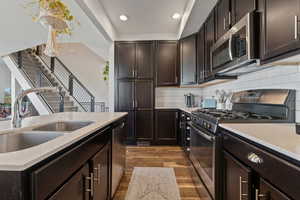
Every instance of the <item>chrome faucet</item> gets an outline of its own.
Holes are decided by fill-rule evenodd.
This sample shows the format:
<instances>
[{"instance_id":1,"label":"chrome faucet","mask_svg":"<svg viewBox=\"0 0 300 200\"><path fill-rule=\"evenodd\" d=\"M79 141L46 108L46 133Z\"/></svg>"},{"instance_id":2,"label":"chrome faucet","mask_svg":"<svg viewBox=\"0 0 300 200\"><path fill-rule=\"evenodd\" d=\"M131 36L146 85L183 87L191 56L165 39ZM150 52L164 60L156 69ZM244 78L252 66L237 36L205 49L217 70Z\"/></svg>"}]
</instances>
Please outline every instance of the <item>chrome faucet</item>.
<instances>
[{"instance_id":1,"label":"chrome faucet","mask_svg":"<svg viewBox=\"0 0 300 200\"><path fill-rule=\"evenodd\" d=\"M15 128L19 128L21 127L21 123L24 116L20 111L21 110L20 107L22 101L25 96L31 93L35 93L40 94L38 93L52 92L54 93L59 92L58 88L54 87L43 87L39 88L35 88L26 90L21 93L16 99L14 103L14 105L13 110L14 110L12 122L12 127Z\"/></svg>"}]
</instances>

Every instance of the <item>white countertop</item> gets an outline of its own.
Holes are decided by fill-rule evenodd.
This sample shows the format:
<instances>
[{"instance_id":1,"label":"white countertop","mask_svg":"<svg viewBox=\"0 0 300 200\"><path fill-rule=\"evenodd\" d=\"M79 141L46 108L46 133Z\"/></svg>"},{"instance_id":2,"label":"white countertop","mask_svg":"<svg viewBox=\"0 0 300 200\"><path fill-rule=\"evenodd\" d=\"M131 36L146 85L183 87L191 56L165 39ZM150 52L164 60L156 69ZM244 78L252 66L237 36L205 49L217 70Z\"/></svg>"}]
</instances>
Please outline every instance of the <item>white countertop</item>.
<instances>
[{"instance_id":1,"label":"white countertop","mask_svg":"<svg viewBox=\"0 0 300 200\"><path fill-rule=\"evenodd\" d=\"M41 125L46 124L53 122L66 121L94 121L91 125L85 127L77 130L71 133L67 133L50 141L33 147L18 151L5 153L0 153L0 170L21 171L26 169L43 160L65 148L89 135L102 128L123 117L127 115L127 113L101 113L67 112L65 113L59 113L48 115L33 117L25 119L24 118L23 125L24 128L18 129L14 129L15 131L22 130L30 130L36 127ZM0 131L0 134L4 134L12 130L6 130L4 131Z\"/></svg>"},{"instance_id":2,"label":"white countertop","mask_svg":"<svg viewBox=\"0 0 300 200\"><path fill-rule=\"evenodd\" d=\"M220 125L221 127L239 135L252 141L259 144L278 152L295 160L300 161L300 135L296 135L296 128L295 124L282 124L278 123L274 124L255 124L257 123L237 124L225 123Z\"/></svg>"},{"instance_id":3,"label":"white countertop","mask_svg":"<svg viewBox=\"0 0 300 200\"><path fill-rule=\"evenodd\" d=\"M155 109L178 109L187 113L192 114L190 113L196 110L201 109L198 107L194 107L190 108L186 107L155 107Z\"/></svg>"}]
</instances>

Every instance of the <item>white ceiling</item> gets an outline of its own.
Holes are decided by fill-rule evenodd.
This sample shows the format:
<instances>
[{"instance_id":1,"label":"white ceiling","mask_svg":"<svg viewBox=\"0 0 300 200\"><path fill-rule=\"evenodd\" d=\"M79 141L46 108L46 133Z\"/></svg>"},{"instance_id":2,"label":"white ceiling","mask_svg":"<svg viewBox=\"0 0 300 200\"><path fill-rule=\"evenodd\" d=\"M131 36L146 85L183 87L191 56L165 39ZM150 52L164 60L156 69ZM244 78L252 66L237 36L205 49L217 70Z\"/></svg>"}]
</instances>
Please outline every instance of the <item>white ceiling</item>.
<instances>
[{"instance_id":1,"label":"white ceiling","mask_svg":"<svg viewBox=\"0 0 300 200\"><path fill-rule=\"evenodd\" d=\"M182 37L184 37L196 32L197 32L205 21L207 17L217 2L219 0L196 0L194 4L194 6L191 12L187 23L182 34Z\"/></svg>"},{"instance_id":2,"label":"white ceiling","mask_svg":"<svg viewBox=\"0 0 300 200\"><path fill-rule=\"evenodd\" d=\"M159 37L162 39L167 38L177 37L180 30L180 26L181 20L173 20L172 15L177 12L183 15L186 14L186 8L188 4L191 0L98 0L102 5L105 11L107 16L118 34L118 39L131 39L147 38L151 39ZM125 22L120 21L119 17L122 13L129 17L129 21Z\"/></svg>"}]
</instances>

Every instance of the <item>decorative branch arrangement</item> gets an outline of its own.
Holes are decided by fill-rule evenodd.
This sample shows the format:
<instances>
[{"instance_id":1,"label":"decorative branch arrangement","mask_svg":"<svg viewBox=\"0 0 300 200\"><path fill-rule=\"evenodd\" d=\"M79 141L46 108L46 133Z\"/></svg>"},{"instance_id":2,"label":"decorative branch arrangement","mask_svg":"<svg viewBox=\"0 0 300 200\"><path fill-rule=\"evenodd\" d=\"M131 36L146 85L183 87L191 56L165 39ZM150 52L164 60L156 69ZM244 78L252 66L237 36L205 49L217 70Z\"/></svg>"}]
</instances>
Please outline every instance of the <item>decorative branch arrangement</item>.
<instances>
[{"instance_id":1,"label":"decorative branch arrangement","mask_svg":"<svg viewBox=\"0 0 300 200\"><path fill-rule=\"evenodd\" d=\"M37 13L33 17L34 20L40 22L44 27L49 29L48 39L45 50L45 54L51 57L57 56L58 52L57 47L57 37L62 34L71 35L72 31L71 27L71 23L74 22L74 17L71 13L68 7L60 0L34 0L28 3L26 7L32 7L37 5L39 9Z\"/></svg>"}]
</instances>

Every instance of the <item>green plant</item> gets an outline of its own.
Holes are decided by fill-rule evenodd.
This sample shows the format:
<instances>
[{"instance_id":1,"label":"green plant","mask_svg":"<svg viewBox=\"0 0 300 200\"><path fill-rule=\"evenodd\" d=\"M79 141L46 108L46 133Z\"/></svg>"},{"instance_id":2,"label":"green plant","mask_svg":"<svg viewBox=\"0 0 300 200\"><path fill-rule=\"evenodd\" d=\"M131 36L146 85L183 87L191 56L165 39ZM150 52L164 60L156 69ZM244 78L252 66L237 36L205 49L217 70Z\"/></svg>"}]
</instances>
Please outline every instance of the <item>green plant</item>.
<instances>
[{"instance_id":1,"label":"green plant","mask_svg":"<svg viewBox=\"0 0 300 200\"><path fill-rule=\"evenodd\" d=\"M106 61L104 69L102 75L103 73L103 80L106 81L109 79L109 61Z\"/></svg>"}]
</instances>

